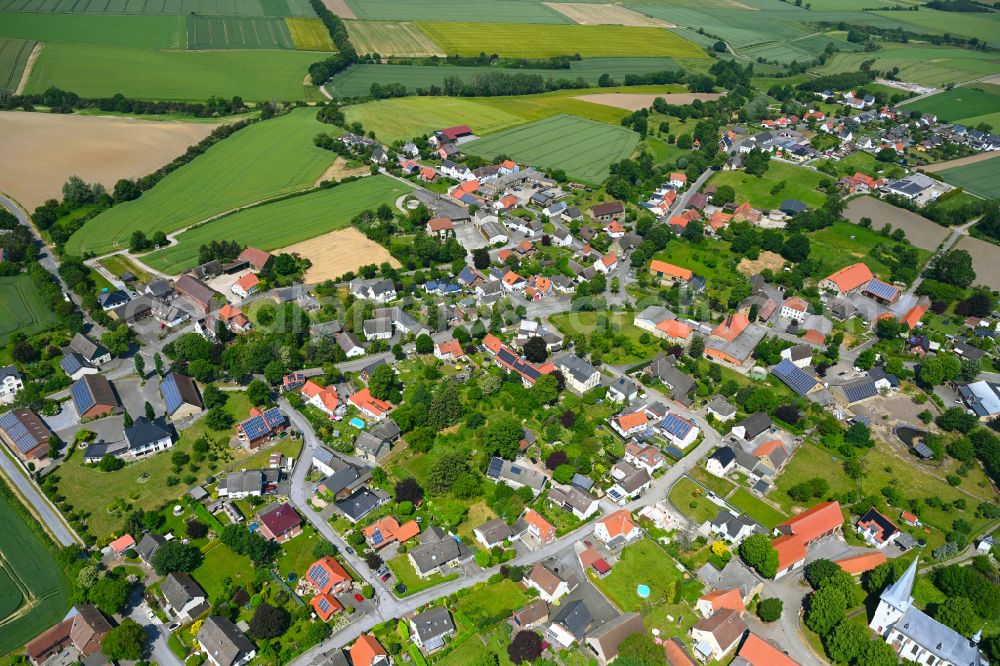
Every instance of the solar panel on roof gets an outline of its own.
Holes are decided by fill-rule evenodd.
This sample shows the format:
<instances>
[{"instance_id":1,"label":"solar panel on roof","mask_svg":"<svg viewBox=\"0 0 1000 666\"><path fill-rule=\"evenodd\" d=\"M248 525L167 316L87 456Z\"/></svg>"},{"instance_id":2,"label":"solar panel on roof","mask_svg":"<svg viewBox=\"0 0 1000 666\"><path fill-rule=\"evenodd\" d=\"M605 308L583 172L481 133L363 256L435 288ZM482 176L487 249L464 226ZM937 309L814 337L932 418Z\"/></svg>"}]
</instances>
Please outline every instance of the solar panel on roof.
<instances>
[{"instance_id":1,"label":"solar panel on roof","mask_svg":"<svg viewBox=\"0 0 1000 666\"><path fill-rule=\"evenodd\" d=\"M492 458L489 464L487 472L487 476L491 478L498 478L502 470L503 466L503 461L498 458Z\"/></svg>"},{"instance_id":2,"label":"solar panel on roof","mask_svg":"<svg viewBox=\"0 0 1000 666\"><path fill-rule=\"evenodd\" d=\"M95 405L96 401L90 391L84 379L81 379L71 387L71 394L75 405L79 413L84 413Z\"/></svg>"},{"instance_id":3,"label":"solar panel on roof","mask_svg":"<svg viewBox=\"0 0 1000 666\"><path fill-rule=\"evenodd\" d=\"M805 395L817 385L818 381L813 377L806 373L789 360L785 359L780 362L772 371L774 375L799 395Z\"/></svg>"},{"instance_id":4,"label":"solar panel on roof","mask_svg":"<svg viewBox=\"0 0 1000 666\"><path fill-rule=\"evenodd\" d=\"M516 475L521 473L522 469L516 466L512 466L511 469L511 473Z\"/></svg>"},{"instance_id":5,"label":"solar panel on roof","mask_svg":"<svg viewBox=\"0 0 1000 666\"><path fill-rule=\"evenodd\" d=\"M330 582L330 576L328 570L320 564L316 563L309 571L308 576L316 585L322 589L325 589Z\"/></svg>"},{"instance_id":6,"label":"solar panel on roof","mask_svg":"<svg viewBox=\"0 0 1000 666\"><path fill-rule=\"evenodd\" d=\"M874 278L869 281L864 290L864 291L882 299L889 300L893 299L899 291L898 287L888 284L877 279Z\"/></svg>"},{"instance_id":7,"label":"solar panel on roof","mask_svg":"<svg viewBox=\"0 0 1000 666\"><path fill-rule=\"evenodd\" d=\"M372 537L373 544L377 546L384 542L384 538L380 529L376 529L373 534Z\"/></svg>"},{"instance_id":8,"label":"solar panel on roof","mask_svg":"<svg viewBox=\"0 0 1000 666\"><path fill-rule=\"evenodd\" d=\"M859 384L844 386L844 392L849 402L855 402L875 396L878 391L874 381L868 381Z\"/></svg>"},{"instance_id":9,"label":"solar panel on roof","mask_svg":"<svg viewBox=\"0 0 1000 666\"><path fill-rule=\"evenodd\" d=\"M330 610L331 607L329 601L325 598L321 598L318 602L318 606L321 611L325 613Z\"/></svg>"},{"instance_id":10,"label":"solar panel on roof","mask_svg":"<svg viewBox=\"0 0 1000 666\"><path fill-rule=\"evenodd\" d=\"M670 414L661 421L661 428L665 431L679 438L685 438L690 431L693 425L676 415Z\"/></svg>"},{"instance_id":11,"label":"solar panel on roof","mask_svg":"<svg viewBox=\"0 0 1000 666\"><path fill-rule=\"evenodd\" d=\"M180 408L183 403L176 381L175 374L168 374L161 383L161 391L163 395L167 412L173 414L176 410Z\"/></svg>"},{"instance_id":12,"label":"solar panel on roof","mask_svg":"<svg viewBox=\"0 0 1000 666\"><path fill-rule=\"evenodd\" d=\"M22 453L27 453L36 447L38 443L35 438L21 421L12 413L7 413L0 417L0 427L6 432L8 436Z\"/></svg>"}]
</instances>

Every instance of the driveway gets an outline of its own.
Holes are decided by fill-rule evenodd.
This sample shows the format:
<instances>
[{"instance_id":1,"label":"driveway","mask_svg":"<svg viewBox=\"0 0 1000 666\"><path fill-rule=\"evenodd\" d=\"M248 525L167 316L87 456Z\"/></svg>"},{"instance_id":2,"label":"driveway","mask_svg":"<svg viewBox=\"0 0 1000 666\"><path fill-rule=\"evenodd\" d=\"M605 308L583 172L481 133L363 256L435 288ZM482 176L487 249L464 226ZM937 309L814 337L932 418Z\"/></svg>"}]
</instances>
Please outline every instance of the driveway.
<instances>
[{"instance_id":1,"label":"driveway","mask_svg":"<svg viewBox=\"0 0 1000 666\"><path fill-rule=\"evenodd\" d=\"M159 619L150 619L146 614L148 607L142 600L142 594L134 593L130 599L131 609L128 616L143 627L150 645L148 661L153 661L162 666L182 666L183 662L171 652L167 644L168 633L165 626L160 623Z\"/></svg>"}]
</instances>

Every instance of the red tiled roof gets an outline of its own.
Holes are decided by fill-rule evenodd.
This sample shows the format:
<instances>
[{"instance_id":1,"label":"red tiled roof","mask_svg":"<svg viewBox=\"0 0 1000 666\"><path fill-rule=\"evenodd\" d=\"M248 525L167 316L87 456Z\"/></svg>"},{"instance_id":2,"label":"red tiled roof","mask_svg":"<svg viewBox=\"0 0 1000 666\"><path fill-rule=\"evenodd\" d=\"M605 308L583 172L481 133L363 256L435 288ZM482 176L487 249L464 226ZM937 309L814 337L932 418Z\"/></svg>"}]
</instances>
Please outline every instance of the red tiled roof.
<instances>
[{"instance_id":1,"label":"red tiled roof","mask_svg":"<svg viewBox=\"0 0 1000 666\"><path fill-rule=\"evenodd\" d=\"M602 262L605 267L609 267L617 263L618 259L616 253L609 253L602 258Z\"/></svg>"},{"instance_id":2,"label":"red tiled roof","mask_svg":"<svg viewBox=\"0 0 1000 666\"><path fill-rule=\"evenodd\" d=\"M532 509L528 508L523 515L524 521L533 526L538 530L540 538L547 539L555 535L555 527L542 517L539 513Z\"/></svg>"},{"instance_id":3,"label":"red tiled roof","mask_svg":"<svg viewBox=\"0 0 1000 666\"><path fill-rule=\"evenodd\" d=\"M789 297L784 301L783 306L801 312L806 312L808 308L808 304L803 299L796 297Z\"/></svg>"},{"instance_id":4,"label":"red tiled roof","mask_svg":"<svg viewBox=\"0 0 1000 666\"><path fill-rule=\"evenodd\" d=\"M737 588L715 590L706 594L699 598L699 601L704 600L709 602L713 611L725 608L741 612L745 610L745 606L739 588Z\"/></svg>"},{"instance_id":5,"label":"red tiled roof","mask_svg":"<svg viewBox=\"0 0 1000 666\"><path fill-rule=\"evenodd\" d=\"M870 281L874 276L868 266L860 262L843 268L830 275L825 279L835 283L841 291L847 292L855 290Z\"/></svg>"},{"instance_id":6,"label":"red tiled roof","mask_svg":"<svg viewBox=\"0 0 1000 666\"><path fill-rule=\"evenodd\" d=\"M784 446L783 441L775 439L777 440L771 440L763 443L755 449L752 453L755 457L760 457L768 455L777 449Z\"/></svg>"},{"instance_id":7,"label":"red tiled roof","mask_svg":"<svg viewBox=\"0 0 1000 666\"><path fill-rule=\"evenodd\" d=\"M667 663L671 666L695 666L696 662L689 657L679 643L679 639L670 638L664 641L665 656Z\"/></svg>"},{"instance_id":8,"label":"red tiled roof","mask_svg":"<svg viewBox=\"0 0 1000 666\"><path fill-rule=\"evenodd\" d=\"M257 270L261 270L272 257L271 253L252 247L246 247L241 253L238 258L239 261L247 261Z\"/></svg>"},{"instance_id":9,"label":"red tiled roof","mask_svg":"<svg viewBox=\"0 0 1000 666\"><path fill-rule=\"evenodd\" d=\"M729 342L733 341L741 334L750 323L747 317L741 313L736 313L727 316L712 332L711 335L719 337Z\"/></svg>"},{"instance_id":10,"label":"red tiled roof","mask_svg":"<svg viewBox=\"0 0 1000 666\"><path fill-rule=\"evenodd\" d=\"M912 308L901 318L900 322L908 325L911 329L915 327L920 320L927 311L927 306L923 304L917 304Z\"/></svg>"},{"instance_id":11,"label":"red tiled roof","mask_svg":"<svg viewBox=\"0 0 1000 666\"><path fill-rule=\"evenodd\" d=\"M792 534L790 535L782 535L773 541L772 545L778 554L778 570L782 571L788 568L795 563L805 559L806 555L806 549L802 538L797 535Z\"/></svg>"},{"instance_id":12,"label":"red tiled roof","mask_svg":"<svg viewBox=\"0 0 1000 666\"><path fill-rule=\"evenodd\" d=\"M378 656L388 656L388 654L373 634L366 634L359 637L356 642L350 649L350 659L353 666L370 666Z\"/></svg>"},{"instance_id":13,"label":"red tiled roof","mask_svg":"<svg viewBox=\"0 0 1000 666\"><path fill-rule=\"evenodd\" d=\"M336 598L328 594L322 593L316 595L311 599L310 603L321 621L326 622L336 613L344 609ZM324 600L326 603L325 610L321 604Z\"/></svg>"},{"instance_id":14,"label":"red tiled roof","mask_svg":"<svg viewBox=\"0 0 1000 666\"><path fill-rule=\"evenodd\" d=\"M247 273L235 283L246 292L248 292L259 284L260 281L256 274L251 273Z\"/></svg>"},{"instance_id":15,"label":"red tiled roof","mask_svg":"<svg viewBox=\"0 0 1000 666\"><path fill-rule=\"evenodd\" d=\"M744 659L752 666L799 666L798 662L795 661L763 639L750 632L737 654Z\"/></svg>"},{"instance_id":16,"label":"red tiled roof","mask_svg":"<svg viewBox=\"0 0 1000 666\"><path fill-rule=\"evenodd\" d=\"M609 515L598 522L604 525L608 533L610 538L629 534L636 529L636 525L632 518L631 513L625 509L621 509Z\"/></svg>"},{"instance_id":17,"label":"red tiled roof","mask_svg":"<svg viewBox=\"0 0 1000 666\"><path fill-rule=\"evenodd\" d=\"M842 525L844 519L838 501L829 501L817 505L779 524L777 528L783 532L789 533L803 537L804 541L807 543L832 530Z\"/></svg>"},{"instance_id":18,"label":"red tiled roof","mask_svg":"<svg viewBox=\"0 0 1000 666\"><path fill-rule=\"evenodd\" d=\"M658 260L652 260L650 264L650 270L659 274L686 280L690 280L694 273L689 269L684 268Z\"/></svg>"},{"instance_id":19,"label":"red tiled roof","mask_svg":"<svg viewBox=\"0 0 1000 666\"><path fill-rule=\"evenodd\" d=\"M664 332L668 337L680 339L686 339L692 331L692 327L678 320L665 320L657 324L656 329Z\"/></svg>"},{"instance_id":20,"label":"red tiled roof","mask_svg":"<svg viewBox=\"0 0 1000 666\"><path fill-rule=\"evenodd\" d=\"M880 551L872 551L854 556L842 558L835 561L843 570L852 575L857 575L873 569L883 563L887 561L885 554Z\"/></svg>"},{"instance_id":21,"label":"red tiled roof","mask_svg":"<svg viewBox=\"0 0 1000 666\"><path fill-rule=\"evenodd\" d=\"M636 427L646 424L649 419L644 411L638 411L630 414L626 414L615 417L616 420L623 431L627 432Z\"/></svg>"},{"instance_id":22,"label":"red tiled roof","mask_svg":"<svg viewBox=\"0 0 1000 666\"><path fill-rule=\"evenodd\" d=\"M820 332L816 330L810 329L804 333L803 338L808 341L818 344L824 344L826 339L824 335Z\"/></svg>"},{"instance_id":23,"label":"red tiled roof","mask_svg":"<svg viewBox=\"0 0 1000 666\"><path fill-rule=\"evenodd\" d=\"M389 402L378 399L372 396L369 389L365 388L353 394L349 397L349 401L358 407L358 408L376 415L386 414L393 409L393 405Z\"/></svg>"},{"instance_id":24,"label":"red tiled roof","mask_svg":"<svg viewBox=\"0 0 1000 666\"><path fill-rule=\"evenodd\" d=\"M452 339L452 340L438 344L437 346L439 355L449 355L453 358L459 358L465 355L461 345L461 344L458 340Z\"/></svg>"},{"instance_id":25,"label":"red tiled roof","mask_svg":"<svg viewBox=\"0 0 1000 666\"><path fill-rule=\"evenodd\" d=\"M108 546L116 553L122 553L134 546L136 542L130 534L126 534L121 537L111 542Z\"/></svg>"},{"instance_id":26,"label":"red tiled roof","mask_svg":"<svg viewBox=\"0 0 1000 666\"><path fill-rule=\"evenodd\" d=\"M453 140L466 135L472 134L471 128L467 125L459 125L439 130L439 132L449 140Z\"/></svg>"},{"instance_id":27,"label":"red tiled roof","mask_svg":"<svg viewBox=\"0 0 1000 666\"><path fill-rule=\"evenodd\" d=\"M444 217L436 217L429 220L427 224L429 229L433 232L437 232L446 230L450 230L454 229L452 220Z\"/></svg>"},{"instance_id":28,"label":"red tiled roof","mask_svg":"<svg viewBox=\"0 0 1000 666\"><path fill-rule=\"evenodd\" d=\"M483 339L483 345L494 354L498 353L503 346L503 344L501 340L491 333L488 333Z\"/></svg>"}]
</instances>

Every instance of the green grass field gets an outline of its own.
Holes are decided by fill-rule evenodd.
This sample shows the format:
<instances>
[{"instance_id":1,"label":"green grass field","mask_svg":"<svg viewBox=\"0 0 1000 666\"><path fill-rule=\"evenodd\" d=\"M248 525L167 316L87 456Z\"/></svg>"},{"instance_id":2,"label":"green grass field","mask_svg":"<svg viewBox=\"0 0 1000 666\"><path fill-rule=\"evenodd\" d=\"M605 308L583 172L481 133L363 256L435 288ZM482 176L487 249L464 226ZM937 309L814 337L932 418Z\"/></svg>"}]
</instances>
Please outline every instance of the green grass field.
<instances>
[{"instance_id":1,"label":"green grass field","mask_svg":"<svg viewBox=\"0 0 1000 666\"><path fill-rule=\"evenodd\" d=\"M821 273L825 275L853 262L863 262L884 279L889 279L890 267L875 257L870 256L869 252L874 246L885 243L887 239L877 232L845 221L838 221L832 225L808 235L811 245L810 259L820 262L822 269ZM932 254L930 250L918 249L919 265L923 266Z\"/></svg>"},{"instance_id":2,"label":"green grass field","mask_svg":"<svg viewBox=\"0 0 1000 666\"><path fill-rule=\"evenodd\" d=\"M69 607L68 584L46 545L10 502L17 501L0 495L0 524L3 528L0 538L0 553L4 562L0 567L0 622L22 605L26 598L35 606L25 614L0 628L0 655L4 655L18 648L61 619Z\"/></svg>"},{"instance_id":3,"label":"green grass field","mask_svg":"<svg viewBox=\"0 0 1000 666\"><path fill-rule=\"evenodd\" d=\"M808 61L821 55L830 44L838 51L848 51L852 52L861 50L860 46L842 39L832 38L822 33L788 41L778 41L745 48L739 51L740 55L756 60L760 58L785 64L801 61Z\"/></svg>"},{"instance_id":4,"label":"green grass field","mask_svg":"<svg viewBox=\"0 0 1000 666\"><path fill-rule=\"evenodd\" d=\"M366 131L372 130L380 140L386 143L428 133L440 128L461 124L468 124L478 136L519 124L525 120L511 110L493 109L468 99L444 97L407 97L373 102L343 108L348 123L361 122Z\"/></svg>"},{"instance_id":5,"label":"green grass field","mask_svg":"<svg viewBox=\"0 0 1000 666\"><path fill-rule=\"evenodd\" d=\"M208 544L203 550L204 558L202 564L191 573L192 577L202 586L210 600L217 600L224 591L223 581L228 577L232 579L236 585L242 585L254 578L254 569L251 562L247 557L236 554L220 542L216 540Z\"/></svg>"},{"instance_id":6,"label":"green grass field","mask_svg":"<svg viewBox=\"0 0 1000 666\"><path fill-rule=\"evenodd\" d=\"M328 31L322 22L318 19L288 17L284 19L293 42L295 48L300 50L331 51L336 50Z\"/></svg>"},{"instance_id":7,"label":"green grass field","mask_svg":"<svg viewBox=\"0 0 1000 666\"><path fill-rule=\"evenodd\" d=\"M261 16L287 16L316 17L308 0L0 0L0 12L30 12L72 14L152 14L185 15L196 13L206 15Z\"/></svg>"},{"instance_id":8,"label":"green grass field","mask_svg":"<svg viewBox=\"0 0 1000 666\"><path fill-rule=\"evenodd\" d=\"M682 582L682 575L677 569L674 561L658 544L644 538L622 549L620 561L614 565L610 574L606 578L594 580L594 584L623 612L633 612L643 610L645 605L673 601L674 587ZM651 592L647 599L640 598L635 590L640 583L651 587Z\"/></svg>"},{"instance_id":9,"label":"green grass field","mask_svg":"<svg viewBox=\"0 0 1000 666\"><path fill-rule=\"evenodd\" d=\"M374 209L383 203L392 205L396 198L409 191L407 186L386 176L375 176L327 190L323 190L243 211L185 232L179 236L179 242L171 247L156 251L145 257L144 261L154 268L174 275L197 264L200 245L217 239L234 240L266 250L276 250L348 226L352 218L366 209ZM281 222L294 220L294 224Z\"/></svg>"},{"instance_id":10,"label":"green grass field","mask_svg":"<svg viewBox=\"0 0 1000 666\"><path fill-rule=\"evenodd\" d=\"M389 21L454 21L545 23L554 24L571 22L567 17L536 0L408 0L402 3L397 0L346 0L358 19Z\"/></svg>"},{"instance_id":11,"label":"green grass field","mask_svg":"<svg viewBox=\"0 0 1000 666\"><path fill-rule=\"evenodd\" d=\"M738 488L727 500L750 517L766 527L773 528L779 523L785 520L787 516L753 495L743 488Z\"/></svg>"},{"instance_id":12,"label":"green grass field","mask_svg":"<svg viewBox=\"0 0 1000 666\"><path fill-rule=\"evenodd\" d=\"M15 91L21 79L29 57L37 42L29 40L0 38L0 91L6 90Z\"/></svg>"},{"instance_id":13,"label":"green grass field","mask_svg":"<svg viewBox=\"0 0 1000 666\"><path fill-rule=\"evenodd\" d=\"M458 578L459 573L451 573L451 568L445 567L445 574L434 574L427 578L420 578L406 554L401 554L385 563L392 572L395 578L395 582L405 584L407 591L404 596L410 596L439 584Z\"/></svg>"},{"instance_id":14,"label":"green grass field","mask_svg":"<svg viewBox=\"0 0 1000 666\"><path fill-rule=\"evenodd\" d=\"M696 525L700 525L706 521L715 517L722 508L710 500L705 490L685 475L679 479L671 488L669 494L669 499L674 506Z\"/></svg>"},{"instance_id":15,"label":"green grass field","mask_svg":"<svg viewBox=\"0 0 1000 666\"><path fill-rule=\"evenodd\" d=\"M1000 73L1000 58L996 53L966 50L952 47L939 47L919 45L898 45L886 44L882 50L871 53L837 53L830 57L825 64L814 71L820 75L858 71L862 62L874 59L873 67L883 72L899 66L898 78L920 84L942 87L948 83L958 83Z\"/></svg>"},{"instance_id":16,"label":"green grass field","mask_svg":"<svg viewBox=\"0 0 1000 666\"><path fill-rule=\"evenodd\" d=\"M492 67L484 68L441 65L386 65L358 64L334 77L327 88L332 94L345 97L364 96L369 94L372 83L400 83L406 85L411 92L420 88L427 89L434 85L442 86L445 78L454 76L468 82L485 71L501 71L507 73L530 73L555 78L581 78L595 86L602 74L606 73L620 81L626 74L640 74L657 71L677 69L679 65L670 58L655 58L634 57L630 58L590 58L572 62L569 69L518 70ZM361 24L351 22L352 26Z\"/></svg>"},{"instance_id":17,"label":"green grass field","mask_svg":"<svg viewBox=\"0 0 1000 666\"><path fill-rule=\"evenodd\" d=\"M907 111L916 111L935 114L940 121L964 124L973 127L981 122L986 122L996 128L1000 127L1000 94L973 84L969 86L957 87L920 100L902 107Z\"/></svg>"},{"instance_id":18,"label":"green grass field","mask_svg":"<svg viewBox=\"0 0 1000 666\"><path fill-rule=\"evenodd\" d=\"M290 49L296 48L287 25L282 18L272 17L221 17L192 15L187 18L188 48L200 50L229 49Z\"/></svg>"},{"instance_id":19,"label":"green grass field","mask_svg":"<svg viewBox=\"0 0 1000 666\"><path fill-rule=\"evenodd\" d=\"M465 152L489 159L502 153L517 161L547 168L562 168L570 177L597 184L607 178L610 165L629 156L638 143L638 135L627 129L567 115L558 115L500 132L492 136L465 144L463 148Z\"/></svg>"},{"instance_id":20,"label":"green grass field","mask_svg":"<svg viewBox=\"0 0 1000 666\"><path fill-rule=\"evenodd\" d=\"M248 101L270 100L305 101L308 92L303 80L310 64L320 58L318 53L288 50L161 51L81 44L51 43L46 45L34 66L27 87L27 93L41 93L52 86L73 91L84 97L110 97L119 93L131 98L203 101L213 95L223 97L241 96Z\"/></svg>"},{"instance_id":21,"label":"green grass field","mask_svg":"<svg viewBox=\"0 0 1000 666\"><path fill-rule=\"evenodd\" d=\"M983 161L942 171L937 174L948 182L961 187L970 192L985 198L1000 198L1000 155Z\"/></svg>"},{"instance_id":22,"label":"green grass field","mask_svg":"<svg viewBox=\"0 0 1000 666\"><path fill-rule=\"evenodd\" d=\"M483 51L510 57L543 57L578 54L585 57L654 56L689 58L707 57L704 51L694 44L665 29L648 27L520 24L514 23L465 23L421 22L417 25L448 54L477 55Z\"/></svg>"},{"instance_id":23,"label":"green grass field","mask_svg":"<svg viewBox=\"0 0 1000 666\"><path fill-rule=\"evenodd\" d=\"M414 56L445 55L440 48L412 22L386 21L348 21L347 25L351 42L358 53L377 53L381 55Z\"/></svg>"},{"instance_id":24,"label":"green grass field","mask_svg":"<svg viewBox=\"0 0 1000 666\"><path fill-rule=\"evenodd\" d=\"M66 246L68 253L79 254L90 251L100 253L126 246L132 231L142 230L149 234L159 230L171 232L234 208L267 198L311 187L333 160L333 154L313 146L312 139L319 131L329 131L330 127L315 121L315 109L300 109L278 118L251 125L220 142L188 164L172 173L136 200L113 207L90 221L70 238Z\"/></svg>"},{"instance_id":25,"label":"green grass field","mask_svg":"<svg viewBox=\"0 0 1000 666\"><path fill-rule=\"evenodd\" d=\"M916 12L908 12L902 17L906 22L923 28L925 32L938 33L944 32L965 37L973 37L993 45L1000 44L1000 14L995 12L985 13L946 12L924 8ZM899 12L884 12L874 12L875 15L894 19Z\"/></svg>"},{"instance_id":26,"label":"green grass field","mask_svg":"<svg viewBox=\"0 0 1000 666\"><path fill-rule=\"evenodd\" d=\"M47 42L66 42L124 47L156 49L171 49L184 48L187 44L187 30L185 17L160 15L129 16L22 13L0 14L0 37L31 39Z\"/></svg>"},{"instance_id":27,"label":"green grass field","mask_svg":"<svg viewBox=\"0 0 1000 666\"><path fill-rule=\"evenodd\" d=\"M826 196L816 188L820 181L830 177L821 173L782 162L771 161L767 173L761 178L739 171L721 171L712 176L709 182L715 185L729 185L734 188L738 204L748 199L752 206L764 209L776 209L784 199L799 199L811 207L817 207L823 204ZM773 195L771 191L779 182L785 182L785 187Z\"/></svg>"},{"instance_id":28,"label":"green grass field","mask_svg":"<svg viewBox=\"0 0 1000 666\"><path fill-rule=\"evenodd\" d=\"M6 345L10 334L17 331L29 336L39 333L49 328L56 320L55 314L42 301L31 278L25 274L11 277L0 277L0 345Z\"/></svg>"}]
</instances>

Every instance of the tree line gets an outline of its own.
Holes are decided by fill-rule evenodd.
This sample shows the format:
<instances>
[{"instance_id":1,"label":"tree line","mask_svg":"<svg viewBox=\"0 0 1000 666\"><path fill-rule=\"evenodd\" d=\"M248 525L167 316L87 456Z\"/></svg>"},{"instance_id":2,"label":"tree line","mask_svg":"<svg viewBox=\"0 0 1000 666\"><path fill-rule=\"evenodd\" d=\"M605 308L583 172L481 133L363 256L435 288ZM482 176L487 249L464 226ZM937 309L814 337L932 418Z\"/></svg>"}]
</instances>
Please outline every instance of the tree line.
<instances>
[{"instance_id":1,"label":"tree line","mask_svg":"<svg viewBox=\"0 0 1000 666\"><path fill-rule=\"evenodd\" d=\"M345 70L353 64L358 61L358 56L350 41L346 26L342 19L329 10L321 0L310 0L311 6L328 31L338 53L321 61L311 64L309 68L309 74L314 85L320 86L338 73Z\"/></svg>"},{"instance_id":2,"label":"tree line","mask_svg":"<svg viewBox=\"0 0 1000 666\"><path fill-rule=\"evenodd\" d=\"M216 117L243 113L249 110L243 99L237 95L230 99L214 96L203 102L157 101L126 98L122 93L106 98L86 98L70 91L65 91L53 86L41 94L15 95L0 97L0 108L7 110L19 109L27 111L34 111L36 106L44 106L56 113L71 113L76 109L95 109L108 112L130 113L144 115L159 115L173 113L179 113L196 117Z\"/></svg>"}]
</instances>

